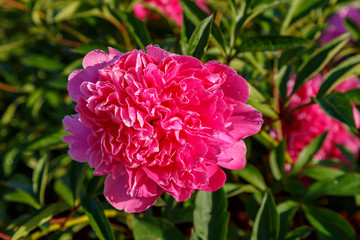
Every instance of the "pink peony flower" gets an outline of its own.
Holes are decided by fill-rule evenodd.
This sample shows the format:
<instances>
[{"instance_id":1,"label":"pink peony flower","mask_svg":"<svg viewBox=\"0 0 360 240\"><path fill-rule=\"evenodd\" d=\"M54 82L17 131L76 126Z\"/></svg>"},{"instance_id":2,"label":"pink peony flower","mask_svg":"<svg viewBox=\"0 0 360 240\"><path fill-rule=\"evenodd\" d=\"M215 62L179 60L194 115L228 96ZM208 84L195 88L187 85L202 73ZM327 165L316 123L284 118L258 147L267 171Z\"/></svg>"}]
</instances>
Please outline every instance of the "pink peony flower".
<instances>
[{"instance_id":1,"label":"pink peony flower","mask_svg":"<svg viewBox=\"0 0 360 240\"><path fill-rule=\"evenodd\" d=\"M315 157L316 160L320 160L328 158L336 158L348 163L349 162L341 153L335 144L345 145L356 157L360 148L360 139L349 134L345 127L342 123L331 118L320 108L318 104L314 104L300 108L292 112L288 118L283 121L283 134L287 141L288 153L295 162L300 153L313 139L326 131L329 131L322 148L318 152ZM323 77L319 74L309 81L295 93L290 102L288 109L290 110L307 103L311 101L311 97L315 97L322 83ZM337 86L334 91L345 91L360 87L360 82L358 78L352 77ZM360 127L360 113L354 106L353 113L357 127ZM289 84L290 90L295 81L292 78Z\"/></svg>"},{"instance_id":2,"label":"pink peony flower","mask_svg":"<svg viewBox=\"0 0 360 240\"><path fill-rule=\"evenodd\" d=\"M360 29L360 10L355 7L357 6L353 5L348 6L342 9L336 14L329 18L328 22L327 20L328 27L322 34L319 39L321 43L325 44L329 42L335 38L347 32L344 22L345 19L348 18L354 21L359 27Z\"/></svg>"},{"instance_id":3,"label":"pink peony flower","mask_svg":"<svg viewBox=\"0 0 360 240\"><path fill-rule=\"evenodd\" d=\"M63 123L71 134L62 139L70 144L68 152L73 159L80 162L89 162L96 175L108 174L105 183L104 195L115 208L129 212L143 211L153 205L163 192L169 193L178 201L185 201L197 189L207 191L215 191L225 183L226 176L219 166L235 170L242 169L246 162L245 156L246 147L242 139L259 132L263 121L261 113L245 103L249 95L248 85L244 79L237 75L236 71L218 62L213 61L202 64L197 58L172 54L157 47L147 46L147 53L140 51L134 51L123 54L109 47L109 54L99 50L95 50L87 54L83 61L84 70L76 70L69 76L68 89L70 96L77 104L75 109L78 114L64 117Z\"/></svg>"},{"instance_id":4,"label":"pink peony flower","mask_svg":"<svg viewBox=\"0 0 360 240\"><path fill-rule=\"evenodd\" d=\"M177 25L181 26L183 22L182 15L183 10L179 1L180 0L143 0L143 2L148 4L152 7L155 8L166 17L167 17L173 20L177 23ZM156 18L156 14L154 14L147 8L142 3L138 3L134 5L134 12L135 16L141 20L143 20L147 18L152 19ZM199 7L206 12L210 12L206 5L204 4L209 0L196 0L195 2L198 6Z\"/></svg>"}]
</instances>

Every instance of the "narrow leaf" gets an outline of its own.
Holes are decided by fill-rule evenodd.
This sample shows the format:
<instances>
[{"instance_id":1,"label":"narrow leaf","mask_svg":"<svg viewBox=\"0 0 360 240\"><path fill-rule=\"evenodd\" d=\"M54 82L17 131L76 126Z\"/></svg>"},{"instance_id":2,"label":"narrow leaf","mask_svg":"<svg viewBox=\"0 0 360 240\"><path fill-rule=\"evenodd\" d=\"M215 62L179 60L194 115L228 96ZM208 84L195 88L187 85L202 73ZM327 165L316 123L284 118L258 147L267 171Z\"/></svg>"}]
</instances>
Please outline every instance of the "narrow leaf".
<instances>
[{"instance_id":1,"label":"narrow leaf","mask_svg":"<svg viewBox=\"0 0 360 240\"><path fill-rule=\"evenodd\" d=\"M266 191L265 193L256 217L253 228L253 231L251 235L251 240L277 240L279 232L279 215L273 197L270 192Z\"/></svg>"},{"instance_id":2,"label":"narrow leaf","mask_svg":"<svg viewBox=\"0 0 360 240\"><path fill-rule=\"evenodd\" d=\"M322 84L318 92L316 98L320 98L324 95L329 93L339 84L350 77L359 75L360 73L360 56L356 54L356 56L350 58L346 60L333 69L328 73L324 79Z\"/></svg>"},{"instance_id":3,"label":"narrow leaf","mask_svg":"<svg viewBox=\"0 0 360 240\"><path fill-rule=\"evenodd\" d=\"M71 208L64 202L60 202L58 203L50 204L45 207L41 209L31 218L24 224L20 226L16 232L13 235L11 239L16 240L28 235L32 230L41 225L47 222L51 219L57 214L67 210Z\"/></svg>"},{"instance_id":4,"label":"narrow leaf","mask_svg":"<svg viewBox=\"0 0 360 240\"><path fill-rule=\"evenodd\" d=\"M360 89L355 89L345 92L346 97L352 102L354 102L356 104L360 104Z\"/></svg>"},{"instance_id":5,"label":"narrow leaf","mask_svg":"<svg viewBox=\"0 0 360 240\"><path fill-rule=\"evenodd\" d=\"M355 21L350 18L345 18L344 23L344 24L349 32L352 34L352 38L358 43L360 42L360 25L358 25Z\"/></svg>"},{"instance_id":6,"label":"narrow leaf","mask_svg":"<svg viewBox=\"0 0 360 240\"><path fill-rule=\"evenodd\" d=\"M326 132L324 133L312 140L312 142L302 150L297 160L292 168L291 173L291 174L295 174L309 162L315 155L322 146L326 138L328 132Z\"/></svg>"},{"instance_id":7,"label":"narrow leaf","mask_svg":"<svg viewBox=\"0 0 360 240\"><path fill-rule=\"evenodd\" d=\"M76 12L80 5L81 5L81 1L74 1L69 3L63 6L66 6L64 7L58 12L54 18L54 21L57 22L63 21L66 20L71 19Z\"/></svg>"},{"instance_id":8,"label":"narrow leaf","mask_svg":"<svg viewBox=\"0 0 360 240\"><path fill-rule=\"evenodd\" d=\"M40 205L33 196L29 193L19 189L18 189L14 192L3 195L3 199L9 202L14 202L26 204L35 208L38 209L40 208Z\"/></svg>"},{"instance_id":9,"label":"narrow leaf","mask_svg":"<svg viewBox=\"0 0 360 240\"><path fill-rule=\"evenodd\" d=\"M353 108L349 100L344 93L338 92L334 92L332 93L327 95L319 99L316 99L319 104L320 108L331 117L343 123L344 123L353 128L356 129L356 125L355 124L353 114Z\"/></svg>"},{"instance_id":10,"label":"narrow leaf","mask_svg":"<svg viewBox=\"0 0 360 240\"><path fill-rule=\"evenodd\" d=\"M197 25L189 41L187 52L188 55L193 56L199 59L201 59L205 54L208 44L210 36L212 24L213 17L212 15L206 18Z\"/></svg>"},{"instance_id":11,"label":"narrow leaf","mask_svg":"<svg viewBox=\"0 0 360 240\"><path fill-rule=\"evenodd\" d=\"M100 201L96 198L84 198L81 202L83 208L84 208L85 212L89 218L91 227L92 227L95 232L97 237L102 240L110 240L114 239L113 233L112 233L111 229L110 224L104 213L104 210L102 209Z\"/></svg>"},{"instance_id":12,"label":"narrow leaf","mask_svg":"<svg viewBox=\"0 0 360 240\"><path fill-rule=\"evenodd\" d=\"M135 215L132 215L132 220L134 239L137 240L185 240L185 236L183 236L181 232L172 224L168 221L164 219L160 218L148 217L141 218Z\"/></svg>"},{"instance_id":13,"label":"narrow leaf","mask_svg":"<svg viewBox=\"0 0 360 240\"><path fill-rule=\"evenodd\" d=\"M299 203L296 202L291 200L288 200L278 204L277 208L279 215L280 222L279 233L279 238L277 239L281 240L284 239L286 233L291 226L294 217L299 208Z\"/></svg>"},{"instance_id":14,"label":"narrow leaf","mask_svg":"<svg viewBox=\"0 0 360 240\"><path fill-rule=\"evenodd\" d=\"M63 65L60 61L53 57L52 58L41 55L29 55L22 57L21 62L25 65L36 68L49 71L56 71L61 70L63 69Z\"/></svg>"},{"instance_id":15,"label":"narrow leaf","mask_svg":"<svg viewBox=\"0 0 360 240\"><path fill-rule=\"evenodd\" d=\"M150 35L143 21L141 21L137 18L131 13L126 13L128 14L124 14L123 18L127 23L126 27L127 26L138 44L140 48L145 49L145 47L151 43Z\"/></svg>"},{"instance_id":16,"label":"narrow leaf","mask_svg":"<svg viewBox=\"0 0 360 240\"><path fill-rule=\"evenodd\" d=\"M360 174L356 173L347 173L335 178L325 179L317 182L311 185L306 193L304 197L305 200L311 200L319 196L325 195L334 196L355 196L356 194L360 194Z\"/></svg>"},{"instance_id":17,"label":"narrow leaf","mask_svg":"<svg viewBox=\"0 0 360 240\"><path fill-rule=\"evenodd\" d=\"M295 84L291 95L293 94L302 86L309 80L319 73L332 58L334 56L338 53L347 42L351 36L348 34L343 34L330 42L322 48L317 52L310 56L308 60L301 66L296 78Z\"/></svg>"},{"instance_id":18,"label":"narrow leaf","mask_svg":"<svg viewBox=\"0 0 360 240\"><path fill-rule=\"evenodd\" d=\"M314 0L310 1L306 0L301 0L297 6L293 14L293 21L295 21L300 18L305 16L308 15L311 10L315 9L324 5L327 3L327 0Z\"/></svg>"},{"instance_id":19,"label":"narrow leaf","mask_svg":"<svg viewBox=\"0 0 360 240\"><path fill-rule=\"evenodd\" d=\"M74 202L74 198L72 193L69 187L65 182L65 181L60 179L56 181L54 185L54 191L67 203L71 206L73 206Z\"/></svg>"},{"instance_id":20,"label":"narrow leaf","mask_svg":"<svg viewBox=\"0 0 360 240\"><path fill-rule=\"evenodd\" d=\"M285 240L296 240L303 239L309 236L314 229L308 226L300 226L287 234Z\"/></svg>"},{"instance_id":21,"label":"narrow leaf","mask_svg":"<svg viewBox=\"0 0 360 240\"><path fill-rule=\"evenodd\" d=\"M263 177L259 170L254 166L250 164L247 164L244 169L236 171L232 171L233 174L238 176L242 178L253 185L259 189L263 191L266 189L266 185Z\"/></svg>"},{"instance_id":22,"label":"narrow leaf","mask_svg":"<svg viewBox=\"0 0 360 240\"><path fill-rule=\"evenodd\" d=\"M305 205L302 207L305 213L306 218L315 229L317 233L321 236L321 239L326 240L343 239L352 240L356 240L356 235L354 230L349 223L338 214L334 211L328 209L313 207L315 206L307 206Z\"/></svg>"},{"instance_id":23,"label":"narrow leaf","mask_svg":"<svg viewBox=\"0 0 360 240\"><path fill-rule=\"evenodd\" d=\"M180 0L180 3L183 9L184 13L191 22L196 25L200 23L199 22L208 17L208 14L198 7L193 1L189 0ZM219 47L223 54L225 54L225 49L226 49L224 37L218 26L214 24L211 29L212 38L210 39Z\"/></svg>"},{"instance_id":24,"label":"narrow leaf","mask_svg":"<svg viewBox=\"0 0 360 240\"><path fill-rule=\"evenodd\" d=\"M214 192L199 191L196 196L195 203L195 207L193 215L194 221L194 226L195 232L198 237L203 240L209 240L226 239L227 233L227 227L229 219L229 215L227 211L227 202L225 194L222 188Z\"/></svg>"},{"instance_id":25,"label":"narrow leaf","mask_svg":"<svg viewBox=\"0 0 360 240\"><path fill-rule=\"evenodd\" d=\"M84 179L85 179L87 169L89 168L88 164L81 163L74 161L71 162L70 173L70 185L74 199L74 205L77 206L80 194L80 190L82 189Z\"/></svg>"},{"instance_id":26,"label":"narrow leaf","mask_svg":"<svg viewBox=\"0 0 360 240\"><path fill-rule=\"evenodd\" d=\"M323 166L313 166L315 167L308 168L303 170L301 174L307 176L316 180L334 179L335 178L344 175L345 173L343 170L337 169L333 167Z\"/></svg>"},{"instance_id":27,"label":"narrow leaf","mask_svg":"<svg viewBox=\"0 0 360 240\"><path fill-rule=\"evenodd\" d=\"M240 50L241 52L250 51L276 51L293 48L302 46L309 45L310 42L308 40L291 36L269 35L264 35L262 36L252 37L244 39L242 45L241 43Z\"/></svg>"},{"instance_id":28,"label":"narrow leaf","mask_svg":"<svg viewBox=\"0 0 360 240\"><path fill-rule=\"evenodd\" d=\"M284 172L285 158L286 150L286 146L285 141L282 141L277 147L270 152L269 161L271 170L273 175L276 180L281 180L281 179L283 176Z\"/></svg>"}]
</instances>

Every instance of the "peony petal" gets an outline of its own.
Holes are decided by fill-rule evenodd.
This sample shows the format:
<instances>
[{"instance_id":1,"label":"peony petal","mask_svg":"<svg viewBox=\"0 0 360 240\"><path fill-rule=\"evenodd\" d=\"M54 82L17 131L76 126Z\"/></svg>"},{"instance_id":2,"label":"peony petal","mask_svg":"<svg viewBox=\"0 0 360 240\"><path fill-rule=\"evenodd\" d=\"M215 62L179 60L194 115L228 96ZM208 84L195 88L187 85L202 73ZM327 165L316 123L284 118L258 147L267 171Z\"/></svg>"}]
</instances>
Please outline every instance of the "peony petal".
<instances>
[{"instance_id":1,"label":"peony petal","mask_svg":"<svg viewBox=\"0 0 360 240\"><path fill-rule=\"evenodd\" d=\"M108 47L109 55L111 59L112 59L117 56L119 56L119 57L124 55L124 54L118 51L118 50L111 47Z\"/></svg>"},{"instance_id":2,"label":"peony petal","mask_svg":"<svg viewBox=\"0 0 360 240\"><path fill-rule=\"evenodd\" d=\"M108 175L105 181L104 196L115 208L119 210L123 210L128 213L135 213L139 212L144 211L154 204L161 194L163 192L158 187L158 194L154 196L150 197L132 197L127 194L127 178L125 173L120 174L119 170L115 180L111 175ZM155 184L157 183L152 182Z\"/></svg>"},{"instance_id":3,"label":"peony petal","mask_svg":"<svg viewBox=\"0 0 360 240\"><path fill-rule=\"evenodd\" d=\"M229 118L229 122L233 123L232 124L231 128L229 133L226 133L238 140L242 139L257 133L259 132L263 123L262 114L258 111L249 105L241 103L240 102L234 110L233 115Z\"/></svg>"},{"instance_id":4,"label":"peony petal","mask_svg":"<svg viewBox=\"0 0 360 240\"><path fill-rule=\"evenodd\" d=\"M112 60L109 55L105 52L101 50L94 50L90 52L84 57L82 64L84 69L88 70L88 68L94 68L99 69L103 67L106 63Z\"/></svg>"},{"instance_id":5,"label":"peony petal","mask_svg":"<svg viewBox=\"0 0 360 240\"><path fill-rule=\"evenodd\" d=\"M159 62L163 59L167 57L173 56L176 55L166 51L158 47L152 45L148 45L146 48L147 54L154 58L155 60Z\"/></svg>"},{"instance_id":6,"label":"peony petal","mask_svg":"<svg viewBox=\"0 0 360 240\"><path fill-rule=\"evenodd\" d=\"M204 65L209 69L210 73L216 73L222 76L222 75L226 77L225 82L221 85L221 89L223 90L225 96L229 97L241 102L245 103L247 100L249 96L249 87L244 79L240 76L239 76L235 70L229 67L218 62L212 61L209 62Z\"/></svg>"},{"instance_id":7,"label":"peony petal","mask_svg":"<svg viewBox=\"0 0 360 240\"><path fill-rule=\"evenodd\" d=\"M218 156L218 165L225 168L233 170L238 170L243 169L246 163L246 147L245 142L241 140L235 144L229 145L229 147L227 148L223 148L223 151Z\"/></svg>"},{"instance_id":8,"label":"peony petal","mask_svg":"<svg viewBox=\"0 0 360 240\"><path fill-rule=\"evenodd\" d=\"M209 182L208 186L201 189L198 190L209 191L215 191L222 187L224 184L226 180L226 176L219 166L215 165L208 165L207 168L207 170L209 178Z\"/></svg>"},{"instance_id":9,"label":"peony petal","mask_svg":"<svg viewBox=\"0 0 360 240\"><path fill-rule=\"evenodd\" d=\"M63 141L68 143L70 144L68 153L72 158L74 160L81 162L87 162L90 160L87 151L90 147L88 143L87 139L90 134L92 134L91 130L83 125L79 120L79 114L75 114L77 115L67 116L63 119L63 123L67 128L65 131L72 133L72 135L68 135L63 137Z\"/></svg>"},{"instance_id":10,"label":"peony petal","mask_svg":"<svg viewBox=\"0 0 360 240\"><path fill-rule=\"evenodd\" d=\"M80 91L80 87L83 82L88 81L90 80L90 76L88 75L86 71L82 70L75 70L69 75L68 79L68 83L67 88L70 96L73 101L78 102L78 98L81 96L83 96L82 92Z\"/></svg>"}]
</instances>

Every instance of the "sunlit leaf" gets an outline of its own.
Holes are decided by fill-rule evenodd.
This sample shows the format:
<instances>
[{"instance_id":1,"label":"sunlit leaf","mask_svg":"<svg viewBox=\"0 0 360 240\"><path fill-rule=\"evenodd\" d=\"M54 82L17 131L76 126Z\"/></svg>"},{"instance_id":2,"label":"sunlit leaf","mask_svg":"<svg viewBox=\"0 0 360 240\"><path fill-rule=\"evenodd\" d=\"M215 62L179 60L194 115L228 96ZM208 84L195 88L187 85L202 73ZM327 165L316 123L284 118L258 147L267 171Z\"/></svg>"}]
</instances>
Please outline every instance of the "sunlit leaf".
<instances>
[{"instance_id":1,"label":"sunlit leaf","mask_svg":"<svg viewBox=\"0 0 360 240\"><path fill-rule=\"evenodd\" d=\"M210 36L213 18L213 16L211 15L200 22L196 27L194 31L189 40L187 51L187 55L193 56L199 59L200 59L205 55L209 40Z\"/></svg>"},{"instance_id":2,"label":"sunlit leaf","mask_svg":"<svg viewBox=\"0 0 360 240\"><path fill-rule=\"evenodd\" d=\"M63 202L58 202L60 203L49 204L43 208L41 209L32 217L25 223L19 227L15 233L13 235L11 239L16 240L28 235L32 230L41 225L49 221L54 216L57 214L67 210L70 209L69 205Z\"/></svg>"},{"instance_id":3,"label":"sunlit leaf","mask_svg":"<svg viewBox=\"0 0 360 240\"><path fill-rule=\"evenodd\" d=\"M194 226L195 232L198 238L204 240L209 240L226 239L227 231L227 227L229 219L229 215L227 211L227 202L225 194L223 190L219 189L218 191L212 192L199 191L196 196L195 202L194 217Z\"/></svg>"},{"instance_id":4,"label":"sunlit leaf","mask_svg":"<svg viewBox=\"0 0 360 240\"><path fill-rule=\"evenodd\" d=\"M111 230L110 224L104 213L104 211L99 200L97 198L93 197L94 198L85 198L81 200L81 204L84 209L86 214L89 218L91 227L95 232L97 237L102 240L110 240L114 239L114 236Z\"/></svg>"},{"instance_id":5,"label":"sunlit leaf","mask_svg":"<svg viewBox=\"0 0 360 240\"><path fill-rule=\"evenodd\" d=\"M279 215L273 197L270 192L266 191L262 200L260 208L256 216L253 229L250 240L277 240L279 233L279 226L280 228L279 219Z\"/></svg>"},{"instance_id":6,"label":"sunlit leaf","mask_svg":"<svg viewBox=\"0 0 360 240\"><path fill-rule=\"evenodd\" d=\"M168 221L164 219L160 218L150 217L145 217L141 218L135 215L132 215L132 219L133 231L135 240L185 240L185 236L172 224Z\"/></svg>"},{"instance_id":7,"label":"sunlit leaf","mask_svg":"<svg viewBox=\"0 0 360 240\"><path fill-rule=\"evenodd\" d=\"M321 98L316 99L319 104L320 108L331 117L341 122L346 124L351 127L351 128L356 129L356 127L353 115L353 108L349 100L344 93L338 92L334 92L332 93L327 95Z\"/></svg>"},{"instance_id":8,"label":"sunlit leaf","mask_svg":"<svg viewBox=\"0 0 360 240\"><path fill-rule=\"evenodd\" d=\"M330 42L323 47L318 51L311 55L308 60L303 63L298 72L296 78L295 84L292 93L293 94L302 86L309 80L321 71L325 66L343 47L348 41L351 35L347 34L343 34Z\"/></svg>"},{"instance_id":9,"label":"sunlit leaf","mask_svg":"<svg viewBox=\"0 0 360 240\"><path fill-rule=\"evenodd\" d=\"M324 133L312 140L312 142L302 150L297 160L292 168L291 173L294 174L298 173L298 171L306 165L315 155L322 146L326 138L328 132L326 132Z\"/></svg>"}]
</instances>

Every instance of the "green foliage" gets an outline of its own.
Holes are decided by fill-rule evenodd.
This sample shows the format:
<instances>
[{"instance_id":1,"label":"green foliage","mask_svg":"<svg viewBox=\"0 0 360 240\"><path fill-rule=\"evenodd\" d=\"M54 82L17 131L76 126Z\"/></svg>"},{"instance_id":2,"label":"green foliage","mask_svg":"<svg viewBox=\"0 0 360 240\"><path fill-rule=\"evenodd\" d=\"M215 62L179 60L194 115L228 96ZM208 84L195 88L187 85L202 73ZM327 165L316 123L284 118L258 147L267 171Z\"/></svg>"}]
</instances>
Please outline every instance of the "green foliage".
<instances>
[{"instance_id":1,"label":"green foliage","mask_svg":"<svg viewBox=\"0 0 360 240\"><path fill-rule=\"evenodd\" d=\"M319 38L328 25L326 20L344 6L352 4L360 8L357 1L289 0L231 0L227 1L211 0L206 3L209 13L190 0L179 0L183 10L183 26L177 26L174 21L149 4L144 4L156 13L143 21L135 17L133 10L136 0L70 1L19 0L15 1L0 1L0 158L0 237L15 239L172 239L252 239L294 240L299 239L358 239L360 230L356 223L360 209L360 173L359 156L353 153L352 143L337 142L332 146L342 157L317 160L333 129L328 129L310 139L297 158L292 160L283 123L296 109L288 109L296 93L316 75L324 77L319 90L309 102L297 107L299 109L316 105L328 116L344 125L347 133L360 137L356 115L360 104L360 88L338 91L338 87L351 77L358 78L360 74L360 27L350 18L343 20L347 32L324 45ZM73 161L67 153L69 146L61 141L66 134L61 122L65 115L74 114L74 104L67 93L67 78L73 70L82 68L82 60L88 52L98 49L108 52L108 47L113 47L124 53L136 49L145 49L149 43L175 53L193 56L204 62L215 60L234 68L248 83L250 95L247 103L263 114L264 124L259 134L244 139L247 147L246 166L240 170L225 170L227 180L224 186L215 192L197 191L186 201L179 203L165 192L154 206L142 213L130 214L114 209L103 196L105 176L94 176L88 164Z\"/></svg>"}]
</instances>

